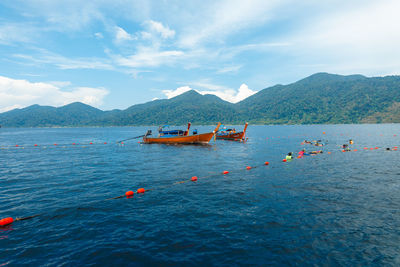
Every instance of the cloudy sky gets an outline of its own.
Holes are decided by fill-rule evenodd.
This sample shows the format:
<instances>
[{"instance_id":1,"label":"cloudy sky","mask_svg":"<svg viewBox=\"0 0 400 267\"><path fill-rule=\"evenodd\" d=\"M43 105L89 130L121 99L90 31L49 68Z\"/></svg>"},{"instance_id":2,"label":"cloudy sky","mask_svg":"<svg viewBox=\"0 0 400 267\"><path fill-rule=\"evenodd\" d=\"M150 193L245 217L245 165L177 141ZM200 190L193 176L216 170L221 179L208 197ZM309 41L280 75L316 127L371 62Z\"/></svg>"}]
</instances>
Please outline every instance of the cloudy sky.
<instances>
[{"instance_id":1,"label":"cloudy sky","mask_svg":"<svg viewBox=\"0 0 400 267\"><path fill-rule=\"evenodd\" d=\"M231 102L237 102L258 91L273 85L290 83L317 72L327 72L341 74L362 74L367 76L400 75L400 0L306 0L302 1L290 0L165 1L115 0L56 0L1 0L0 5L0 112L35 104L61 106L77 100L105 110L126 108L131 105L158 99L173 97L192 88L201 93L211 93Z\"/></svg>"}]
</instances>

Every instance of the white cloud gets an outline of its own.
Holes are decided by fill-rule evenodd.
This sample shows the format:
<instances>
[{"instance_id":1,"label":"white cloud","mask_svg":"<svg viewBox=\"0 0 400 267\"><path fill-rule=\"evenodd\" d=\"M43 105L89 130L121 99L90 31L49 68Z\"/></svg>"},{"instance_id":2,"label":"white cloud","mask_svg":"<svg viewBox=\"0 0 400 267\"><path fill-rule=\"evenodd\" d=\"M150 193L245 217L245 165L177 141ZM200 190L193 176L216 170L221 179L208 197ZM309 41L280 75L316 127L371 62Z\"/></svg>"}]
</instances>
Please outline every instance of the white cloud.
<instances>
[{"instance_id":1,"label":"white cloud","mask_svg":"<svg viewBox=\"0 0 400 267\"><path fill-rule=\"evenodd\" d=\"M78 58L74 59L46 51L42 49L43 50L39 50L39 54L37 55L14 54L13 56L17 58L23 59L37 64L51 64L56 66L61 69L94 69L113 70L114 68L108 60L95 58Z\"/></svg>"},{"instance_id":2,"label":"white cloud","mask_svg":"<svg viewBox=\"0 0 400 267\"><path fill-rule=\"evenodd\" d=\"M103 39L104 37L102 33L100 32L98 32L93 35L98 39Z\"/></svg>"},{"instance_id":3,"label":"white cloud","mask_svg":"<svg viewBox=\"0 0 400 267\"><path fill-rule=\"evenodd\" d=\"M180 44L184 47L191 47L196 46L202 43L212 42L215 43L223 42L225 38L241 30L254 25L258 26L262 25L267 21L271 19L274 14L273 10L279 6L286 3L288 1L269 0L271 1L259 0L242 1L240 0L226 0L224 1L217 1L212 4L202 12L198 12L195 18L192 18L192 24L187 20L187 25L184 29L180 39Z\"/></svg>"},{"instance_id":4,"label":"white cloud","mask_svg":"<svg viewBox=\"0 0 400 267\"><path fill-rule=\"evenodd\" d=\"M135 40L136 38L136 37L126 32L123 28L116 26L115 27L115 42L120 43L126 41Z\"/></svg>"},{"instance_id":5,"label":"white cloud","mask_svg":"<svg viewBox=\"0 0 400 267\"><path fill-rule=\"evenodd\" d=\"M103 88L78 87L68 91L63 91L60 87L56 86L54 82L50 83L38 82L32 82L25 80L20 80L8 78L9 77L0 76L0 112L4 112L16 108L24 107L35 104L56 106L60 106L79 101L92 106L99 107L103 102L103 98L110 92ZM63 82L59 84L65 87L68 83Z\"/></svg>"},{"instance_id":6,"label":"white cloud","mask_svg":"<svg viewBox=\"0 0 400 267\"><path fill-rule=\"evenodd\" d=\"M182 86L184 87L180 87L174 90L162 90L162 93L166 95L168 99L175 97L188 91L192 90L193 89L188 86Z\"/></svg>"},{"instance_id":7,"label":"white cloud","mask_svg":"<svg viewBox=\"0 0 400 267\"><path fill-rule=\"evenodd\" d=\"M233 73L238 72L238 70L243 66L237 65L233 66L227 66L222 68L218 70L217 71L218 74L221 74L233 72Z\"/></svg>"},{"instance_id":8,"label":"white cloud","mask_svg":"<svg viewBox=\"0 0 400 267\"><path fill-rule=\"evenodd\" d=\"M171 64L184 55L183 51L172 50L168 51L158 51L157 49L145 47L140 47L137 53L133 55L126 57L119 56L115 58L118 65L135 68L138 67L157 67L161 65L167 65Z\"/></svg>"},{"instance_id":9,"label":"white cloud","mask_svg":"<svg viewBox=\"0 0 400 267\"><path fill-rule=\"evenodd\" d=\"M161 23L156 21L150 20L145 23L148 26L149 30L157 33L161 35L162 38L171 38L175 36L175 31L170 29L170 28L165 26Z\"/></svg>"},{"instance_id":10,"label":"white cloud","mask_svg":"<svg viewBox=\"0 0 400 267\"><path fill-rule=\"evenodd\" d=\"M342 8L336 8L327 14L313 16L309 23L304 25L296 35L288 36L295 45L289 49L290 53L304 56L304 58L296 58L302 60L302 64L316 65L321 64L327 65L324 71L347 74L354 73L363 73L369 75L373 75L391 73L395 70L400 68L400 53L397 51L400 46L400 33L399 29L400 21L400 16L397 14L400 9L400 2L396 0L384 0L380 1L367 1L361 5L350 6L346 6ZM322 71L318 66L315 70Z\"/></svg>"},{"instance_id":11,"label":"white cloud","mask_svg":"<svg viewBox=\"0 0 400 267\"><path fill-rule=\"evenodd\" d=\"M223 86L209 84L201 83L192 83L198 85L199 87L208 88L209 90L205 89L205 90L194 89L199 93L203 95L208 94L215 95L224 100L232 103L236 103L256 93L258 91L254 91L248 88L247 84L242 84L238 90L231 89ZM162 90L162 93L166 95L168 99L172 98L188 91L193 90L190 86L184 86L178 88L174 90Z\"/></svg>"}]
</instances>

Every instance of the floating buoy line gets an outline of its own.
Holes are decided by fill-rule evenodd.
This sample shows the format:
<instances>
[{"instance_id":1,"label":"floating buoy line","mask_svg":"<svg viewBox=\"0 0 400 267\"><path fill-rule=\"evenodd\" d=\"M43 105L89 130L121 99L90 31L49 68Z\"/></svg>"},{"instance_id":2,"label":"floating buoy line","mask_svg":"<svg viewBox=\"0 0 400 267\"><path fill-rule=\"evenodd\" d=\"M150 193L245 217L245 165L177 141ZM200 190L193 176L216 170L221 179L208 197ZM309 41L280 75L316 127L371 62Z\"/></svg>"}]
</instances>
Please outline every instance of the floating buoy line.
<instances>
[{"instance_id":1,"label":"floating buoy line","mask_svg":"<svg viewBox=\"0 0 400 267\"><path fill-rule=\"evenodd\" d=\"M98 201L104 201L125 198L129 199L134 198L134 194L144 194L151 191L164 189L173 186L177 184L182 184L188 182L196 182L204 180L208 178L216 177L221 176L228 176L232 171L225 170L210 175L198 177L199 176L193 176L189 179L182 180L166 185L147 189L143 188L139 188L135 191L131 190L126 191L124 195L117 196ZM0 145L0 149L23 148L38 148L61 147L82 147L100 145L106 145L112 143L104 142L91 142L87 143L79 143L59 144L55 143L51 145L40 145L36 144L28 146L29 145L1 146ZM27 220L39 217L44 214L36 214L31 216L12 218L13 217L8 217L0 219L0 228L8 227L14 223L20 221ZM349 149L345 150L343 149L337 151L341 152L356 152L376 150L384 150L397 151L399 146L388 147L384 148L376 146L374 147L368 147ZM270 166L270 161L265 161L262 165L252 166L247 166L232 172L247 171L251 171L252 169L259 168L263 166ZM281 160L286 164L290 162L296 158L288 159L285 158ZM314 156L318 154L310 154L312 155L297 156L297 159L301 159L305 157ZM119 145L124 145L123 141L116 142ZM328 151L327 154L329 155L336 151Z\"/></svg>"}]
</instances>

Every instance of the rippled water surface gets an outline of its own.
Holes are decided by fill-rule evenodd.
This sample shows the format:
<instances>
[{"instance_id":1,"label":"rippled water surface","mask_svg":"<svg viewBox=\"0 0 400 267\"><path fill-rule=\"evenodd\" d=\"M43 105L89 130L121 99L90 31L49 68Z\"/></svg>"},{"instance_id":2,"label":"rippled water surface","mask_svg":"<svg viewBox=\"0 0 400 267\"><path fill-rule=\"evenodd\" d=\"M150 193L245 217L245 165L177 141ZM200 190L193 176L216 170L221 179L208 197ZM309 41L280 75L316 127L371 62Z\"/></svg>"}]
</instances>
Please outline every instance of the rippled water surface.
<instances>
[{"instance_id":1,"label":"rippled water surface","mask_svg":"<svg viewBox=\"0 0 400 267\"><path fill-rule=\"evenodd\" d=\"M19 221L0 229L0 266L26 265L126 265L143 266L212 265L221 266L244 265L340 265L345 266L400 265L400 151L385 150L400 145L400 125L382 125L257 126L248 126L248 143L221 141L213 142L208 146L143 145L134 140L118 145L115 141L142 134L148 129L143 127L48 129L0 129L0 218L40 215L29 220ZM300 144L304 139L328 141L322 154L281 162L288 152L297 152L304 148L310 151L320 148ZM135 194L133 198L109 199L139 188L152 189L142 194ZM352 152L342 153L339 146L353 138ZM214 127L197 127L200 132L210 131ZM189 181L192 176L198 176L198 182ZM246 166L256 167L246 171ZM231 172L222 176L224 170ZM262 164L269 160L268 167Z\"/></svg>"}]
</instances>

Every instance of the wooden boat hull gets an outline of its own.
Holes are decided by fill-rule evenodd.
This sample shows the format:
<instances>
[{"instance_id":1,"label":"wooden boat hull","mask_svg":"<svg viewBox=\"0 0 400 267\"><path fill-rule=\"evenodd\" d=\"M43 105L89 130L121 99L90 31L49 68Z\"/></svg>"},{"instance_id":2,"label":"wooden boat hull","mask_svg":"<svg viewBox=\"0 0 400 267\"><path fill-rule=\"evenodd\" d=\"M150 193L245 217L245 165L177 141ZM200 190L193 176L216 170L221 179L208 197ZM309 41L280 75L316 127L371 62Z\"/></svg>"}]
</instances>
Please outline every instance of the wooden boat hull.
<instances>
[{"instance_id":1,"label":"wooden boat hull","mask_svg":"<svg viewBox=\"0 0 400 267\"><path fill-rule=\"evenodd\" d=\"M243 132L239 132L237 133L225 135L217 135L216 137L217 139L228 140L240 140L244 139L244 137L245 133Z\"/></svg>"},{"instance_id":2,"label":"wooden boat hull","mask_svg":"<svg viewBox=\"0 0 400 267\"><path fill-rule=\"evenodd\" d=\"M143 143L150 144L156 143L163 144L205 144L209 143L212 138L216 132L217 132L220 125L220 122L213 132L194 135L187 136L183 136L161 137L153 137L155 138L144 136L143 139Z\"/></svg>"},{"instance_id":3,"label":"wooden boat hull","mask_svg":"<svg viewBox=\"0 0 400 267\"><path fill-rule=\"evenodd\" d=\"M224 140L241 141L245 139L245 135L248 124L249 123L246 123L242 132L229 133L225 134L218 134L217 132L216 139Z\"/></svg>"},{"instance_id":4,"label":"wooden boat hull","mask_svg":"<svg viewBox=\"0 0 400 267\"><path fill-rule=\"evenodd\" d=\"M208 144L214 135L214 133L205 133L203 134L194 135L188 136L181 136L167 137L153 138L145 137L143 138L143 142L149 144L153 143L172 144Z\"/></svg>"}]
</instances>

